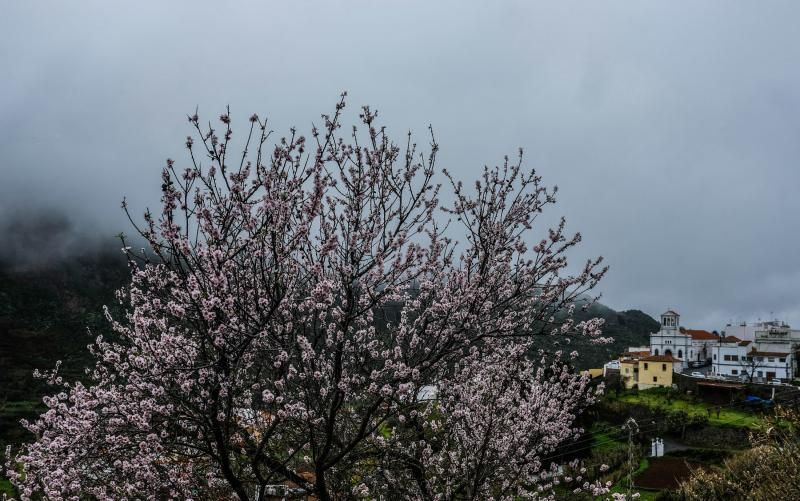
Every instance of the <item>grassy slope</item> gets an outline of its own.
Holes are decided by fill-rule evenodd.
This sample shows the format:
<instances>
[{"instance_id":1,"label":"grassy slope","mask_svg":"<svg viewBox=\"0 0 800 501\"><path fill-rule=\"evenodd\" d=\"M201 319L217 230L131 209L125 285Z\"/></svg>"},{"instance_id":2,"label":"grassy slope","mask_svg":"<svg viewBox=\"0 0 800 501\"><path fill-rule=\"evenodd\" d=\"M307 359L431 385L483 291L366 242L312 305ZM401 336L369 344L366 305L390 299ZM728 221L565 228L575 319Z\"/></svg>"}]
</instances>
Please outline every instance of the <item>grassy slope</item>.
<instances>
[{"instance_id":1,"label":"grassy slope","mask_svg":"<svg viewBox=\"0 0 800 501\"><path fill-rule=\"evenodd\" d=\"M763 422L762 417L742 410L741 406L733 408L727 407L722 407L718 416L716 411L717 406L700 402L694 401L682 395L677 396L668 401L660 391L654 390L641 391L636 394L627 393L615 398L626 403L643 405L652 408L658 408L668 411L683 411L690 415L708 418L709 425L716 426L726 426L755 428ZM711 412L709 417L709 409Z\"/></svg>"}]
</instances>

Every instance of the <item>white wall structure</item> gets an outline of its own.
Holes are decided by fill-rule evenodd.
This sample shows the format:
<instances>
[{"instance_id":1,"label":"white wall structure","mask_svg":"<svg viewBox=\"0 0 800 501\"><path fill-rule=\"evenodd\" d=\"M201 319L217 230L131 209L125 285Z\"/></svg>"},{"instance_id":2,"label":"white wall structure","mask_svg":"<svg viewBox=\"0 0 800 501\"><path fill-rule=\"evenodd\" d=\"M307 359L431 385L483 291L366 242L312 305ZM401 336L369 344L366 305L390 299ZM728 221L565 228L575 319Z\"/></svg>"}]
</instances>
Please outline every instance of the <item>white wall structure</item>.
<instances>
[{"instance_id":1,"label":"white wall structure","mask_svg":"<svg viewBox=\"0 0 800 501\"><path fill-rule=\"evenodd\" d=\"M436 400L438 397L438 387L434 385L425 385L419 388L417 395L417 401L420 402L432 400Z\"/></svg>"},{"instance_id":2,"label":"white wall structure","mask_svg":"<svg viewBox=\"0 0 800 501\"><path fill-rule=\"evenodd\" d=\"M712 333L704 330L696 330L681 328L679 323L680 315L671 309L661 315L661 323L660 330L650 335L650 351L652 355L670 355L679 361L674 366L674 371L681 371L690 367L706 365L711 361L712 355L711 350L712 346L718 343L719 337Z\"/></svg>"},{"instance_id":3,"label":"white wall structure","mask_svg":"<svg viewBox=\"0 0 800 501\"><path fill-rule=\"evenodd\" d=\"M655 438L651 440L651 457L660 457L664 455L664 444L662 438Z\"/></svg>"},{"instance_id":4,"label":"white wall structure","mask_svg":"<svg viewBox=\"0 0 800 501\"><path fill-rule=\"evenodd\" d=\"M764 322L755 329L755 342L760 350L765 351L796 352L800 347L800 330L793 329L785 323L776 321Z\"/></svg>"},{"instance_id":5,"label":"white wall structure","mask_svg":"<svg viewBox=\"0 0 800 501\"><path fill-rule=\"evenodd\" d=\"M752 341L736 341L732 340L728 342L721 342L712 348L712 374L723 376L742 378L749 377L747 357L747 352L753 349ZM725 339L731 339L730 337Z\"/></svg>"},{"instance_id":6,"label":"white wall structure","mask_svg":"<svg viewBox=\"0 0 800 501\"><path fill-rule=\"evenodd\" d=\"M762 383L777 379L785 382L791 380L795 372L795 360L791 352L779 351L765 351L758 348L748 341L721 343L712 349L713 364L712 373L716 375L738 378L742 380Z\"/></svg>"},{"instance_id":7,"label":"white wall structure","mask_svg":"<svg viewBox=\"0 0 800 501\"><path fill-rule=\"evenodd\" d=\"M689 353L691 345L691 338L683 334L679 331L679 323L680 315L671 309L661 315L660 330L650 335L650 353L653 355L669 355L678 360L673 366L674 370L679 371L689 366L685 362L685 358Z\"/></svg>"},{"instance_id":8,"label":"white wall structure","mask_svg":"<svg viewBox=\"0 0 800 501\"><path fill-rule=\"evenodd\" d=\"M728 323L722 331L723 336L734 336L742 340L756 341L757 336L763 336L765 332L774 331L786 331L800 342L800 330L792 330L789 325L776 319L777 320L761 321L752 323L742 322L735 324Z\"/></svg>"},{"instance_id":9,"label":"white wall structure","mask_svg":"<svg viewBox=\"0 0 800 501\"><path fill-rule=\"evenodd\" d=\"M619 360L613 360L604 364L603 369L603 377L606 377L608 369L609 370L619 370L620 368L620 364Z\"/></svg>"},{"instance_id":10,"label":"white wall structure","mask_svg":"<svg viewBox=\"0 0 800 501\"><path fill-rule=\"evenodd\" d=\"M728 323L722 331L723 336L732 336L744 340L754 341L755 337L755 330L757 326L761 325L760 323L750 324L743 322L736 324Z\"/></svg>"}]
</instances>

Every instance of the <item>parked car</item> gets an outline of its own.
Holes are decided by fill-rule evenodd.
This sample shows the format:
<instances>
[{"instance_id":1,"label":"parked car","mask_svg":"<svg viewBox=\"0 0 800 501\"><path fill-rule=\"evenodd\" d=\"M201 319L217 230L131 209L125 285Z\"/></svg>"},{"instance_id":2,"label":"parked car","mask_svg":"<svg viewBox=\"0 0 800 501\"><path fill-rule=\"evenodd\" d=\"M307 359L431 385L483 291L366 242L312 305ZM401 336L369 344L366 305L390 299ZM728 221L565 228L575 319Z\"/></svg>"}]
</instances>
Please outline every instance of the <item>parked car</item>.
<instances>
[{"instance_id":1,"label":"parked car","mask_svg":"<svg viewBox=\"0 0 800 501\"><path fill-rule=\"evenodd\" d=\"M701 378L705 378L705 376L702 372L694 371L690 373L691 378L692 377Z\"/></svg>"},{"instance_id":2,"label":"parked car","mask_svg":"<svg viewBox=\"0 0 800 501\"><path fill-rule=\"evenodd\" d=\"M768 385L781 386L782 384L780 380L776 379L772 379L767 382Z\"/></svg>"}]
</instances>

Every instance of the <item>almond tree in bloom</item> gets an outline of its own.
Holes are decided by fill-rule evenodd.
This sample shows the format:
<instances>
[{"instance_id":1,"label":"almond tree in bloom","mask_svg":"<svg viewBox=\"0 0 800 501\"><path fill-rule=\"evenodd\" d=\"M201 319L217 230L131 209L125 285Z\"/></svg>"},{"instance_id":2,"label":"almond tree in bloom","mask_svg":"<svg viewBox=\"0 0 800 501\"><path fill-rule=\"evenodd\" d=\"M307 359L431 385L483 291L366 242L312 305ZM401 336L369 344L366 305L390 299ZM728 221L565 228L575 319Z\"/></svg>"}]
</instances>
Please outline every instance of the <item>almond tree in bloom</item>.
<instances>
[{"instance_id":1,"label":"almond tree in bloom","mask_svg":"<svg viewBox=\"0 0 800 501\"><path fill-rule=\"evenodd\" d=\"M536 173L522 170L520 158L484 170L480 179L468 188L435 167L438 147L431 131L429 152L420 154L410 135L401 148L391 141L368 106L360 113L361 128L341 132L344 98L309 139L295 132L274 141L265 121L251 116L242 153L233 153L231 119L224 113L217 129L189 116L195 135L186 139L189 157L184 168L169 159L164 169L160 213L146 212L137 229L150 248L138 254L125 247L131 263L132 283L117 295L127 314L110 320L114 335L98 338L90 348L97 359L83 383L63 381L55 371L46 375L57 388L45 401L49 408L36 422L24 423L37 439L8 456L7 472L24 498L220 498L261 499L273 493L314 495L318 498L503 499L547 497L556 481L547 458L557 445L578 435L573 418L596 394L568 365L567 355L543 353L535 347L538 335L588 335L600 341L600 321L573 322L574 306L606 273L599 258L568 274L566 254L581 238L566 235L564 222L543 232L534 226L539 213L556 199ZM598 488L576 475L569 488ZM445 236L462 235L460 244Z\"/></svg>"}]
</instances>

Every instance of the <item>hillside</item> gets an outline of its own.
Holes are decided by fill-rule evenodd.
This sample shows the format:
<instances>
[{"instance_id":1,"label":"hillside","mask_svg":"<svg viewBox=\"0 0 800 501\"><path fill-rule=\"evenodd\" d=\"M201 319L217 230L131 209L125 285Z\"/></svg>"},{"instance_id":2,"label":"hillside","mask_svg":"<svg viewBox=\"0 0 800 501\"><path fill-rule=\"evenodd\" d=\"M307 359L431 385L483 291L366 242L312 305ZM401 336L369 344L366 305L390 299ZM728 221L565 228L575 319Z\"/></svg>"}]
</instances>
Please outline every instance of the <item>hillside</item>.
<instances>
[{"instance_id":1,"label":"hillside","mask_svg":"<svg viewBox=\"0 0 800 501\"><path fill-rule=\"evenodd\" d=\"M638 310L616 311L602 304L595 303L586 311L576 311L575 316L576 322L597 317L604 318L603 337L613 337L613 342L608 344L593 344L590 339L580 336L543 336L536 342L539 347L549 351L561 350L565 352L577 351L579 355L574 363L575 367L579 369L600 368L606 362L612 359L632 346L649 345L649 334L659 330L659 322L648 315Z\"/></svg>"},{"instance_id":2,"label":"hillside","mask_svg":"<svg viewBox=\"0 0 800 501\"><path fill-rule=\"evenodd\" d=\"M659 330L659 322L640 310L627 310L618 312L601 304L596 304L580 316L587 318L600 317L605 320L603 334L614 338L614 342L606 345L592 345L585 339L573 339L572 343L576 350L580 353L578 366L581 368L600 367L605 363L631 346L649 345L649 334Z\"/></svg>"},{"instance_id":3,"label":"hillside","mask_svg":"<svg viewBox=\"0 0 800 501\"><path fill-rule=\"evenodd\" d=\"M53 369L57 360L62 360L61 374L70 379L80 378L89 362L87 346L98 334L107 332L107 327L102 311L103 304L114 308L114 291L126 282L128 274L124 259L119 255L96 254L77 257L46 268L16 269L7 265L0 266L0 368L0 434L0 445L18 439L24 432L18 422L21 417L31 417L41 409L41 397L49 390L44 382L33 378L33 369L46 370Z\"/></svg>"},{"instance_id":4,"label":"hillside","mask_svg":"<svg viewBox=\"0 0 800 501\"><path fill-rule=\"evenodd\" d=\"M114 306L114 291L127 282L128 272L122 256L96 254L74 258L46 268L14 269L8 266L0 266L0 367L4 368L0 374L0 444L19 441L25 433L18 423L20 418L34 416L42 409L41 398L48 390L47 385L32 377L33 369L46 370L53 368L57 360L63 360L61 373L70 379L82 378L84 368L91 362L86 347L97 334L108 334L108 328L102 314L102 305ZM611 345L592 346L586 339L571 338L568 351L577 350L580 354L576 364L578 368L598 367L629 346L647 343L649 333L658 329L658 323L642 312L633 310L621 312L596 304L587 312L581 313L581 318L600 316L606 320L605 334L616 338ZM542 337L542 346L555 348L557 343L564 344L564 338Z\"/></svg>"}]
</instances>

